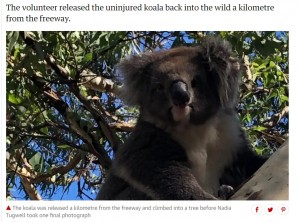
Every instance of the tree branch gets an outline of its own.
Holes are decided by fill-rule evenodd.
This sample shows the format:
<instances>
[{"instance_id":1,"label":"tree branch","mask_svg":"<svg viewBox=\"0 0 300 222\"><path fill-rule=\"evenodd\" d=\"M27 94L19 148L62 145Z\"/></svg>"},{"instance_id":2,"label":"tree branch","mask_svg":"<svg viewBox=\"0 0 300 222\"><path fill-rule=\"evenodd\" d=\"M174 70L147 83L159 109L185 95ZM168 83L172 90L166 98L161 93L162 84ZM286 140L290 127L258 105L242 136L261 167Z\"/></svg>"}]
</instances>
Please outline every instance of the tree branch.
<instances>
[{"instance_id":1,"label":"tree branch","mask_svg":"<svg viewBox=\"0 0 300 222\"><path fill-rule=\"evenodd\" d=\"M250 180L246 183L232 196L231 196L230 200L289 200L289 164L288 139L265 163L253 176Z\"/></svg>"}]
</instances>

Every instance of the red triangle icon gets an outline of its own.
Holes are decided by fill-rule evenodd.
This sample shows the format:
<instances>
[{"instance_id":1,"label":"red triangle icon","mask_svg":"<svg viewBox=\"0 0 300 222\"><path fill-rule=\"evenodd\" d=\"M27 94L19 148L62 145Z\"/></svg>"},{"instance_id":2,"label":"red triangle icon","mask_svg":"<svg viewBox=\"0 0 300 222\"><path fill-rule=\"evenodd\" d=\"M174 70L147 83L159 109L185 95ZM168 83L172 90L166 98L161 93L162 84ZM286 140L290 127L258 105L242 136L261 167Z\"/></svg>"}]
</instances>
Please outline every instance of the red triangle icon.
<instances>
[{"instance_id":1,"label":"red triangle icon","mask_svg":"<svg viewBox=\"0 0 300 222\"><path fill-rule=\"evenodd\" d=\"M6 210L11 210L10 206L7 206Z\"/></svg>"}]
</instances>

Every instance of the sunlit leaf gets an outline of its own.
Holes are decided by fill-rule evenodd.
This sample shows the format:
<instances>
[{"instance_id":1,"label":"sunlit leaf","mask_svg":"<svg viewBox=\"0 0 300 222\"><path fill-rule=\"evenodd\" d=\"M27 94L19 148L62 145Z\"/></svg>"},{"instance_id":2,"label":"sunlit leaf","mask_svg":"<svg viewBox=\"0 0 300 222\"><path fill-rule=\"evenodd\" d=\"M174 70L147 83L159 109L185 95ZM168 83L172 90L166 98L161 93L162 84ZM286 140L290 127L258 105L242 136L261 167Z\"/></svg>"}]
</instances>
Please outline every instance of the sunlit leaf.
<instances>
[{"instance_id":1,"label":"sunlit leaf","mask_svg":"<svg viewBox=\"0 0 300 222\"><path fill-rule=\"evenodd\" d=\"M14 104L20 104L21 103L23 99L22 98L17 96L13 94L9 94L8 97L8 101Z\"/></svg>"}]
</instances>

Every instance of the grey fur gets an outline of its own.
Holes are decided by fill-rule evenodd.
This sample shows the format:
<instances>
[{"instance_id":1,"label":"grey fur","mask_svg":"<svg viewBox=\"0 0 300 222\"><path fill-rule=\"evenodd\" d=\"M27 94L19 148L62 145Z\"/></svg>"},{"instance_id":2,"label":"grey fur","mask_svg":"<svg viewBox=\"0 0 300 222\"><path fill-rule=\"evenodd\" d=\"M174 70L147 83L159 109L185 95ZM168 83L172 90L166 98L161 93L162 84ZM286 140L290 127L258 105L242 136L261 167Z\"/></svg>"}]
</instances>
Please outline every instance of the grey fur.
<instances>
[{"instance_id":1,"label":"grey fur","mask_svg":"<svg viewBox=\"0 0 300 222\"><path fill-rule=\"evenodd\" d=\"M229 43L218 38L208 38L200 47L181 47L169 50L132 56L122 61L118 66L118 71L124 78L124 86L120 96L130 105L136 105L140 107L140 116L136 127L122 148L118 151L109 175L97 198L104 200L126 200L130 199L139 200L153 199L158 200L201 200L216 199L220 188L223 184L236 188L257 170L265 160L254 153L244 135L234 109L238 101L238 92L240 65L238 59L234 58Z\"/></svg>"}]
</instances>

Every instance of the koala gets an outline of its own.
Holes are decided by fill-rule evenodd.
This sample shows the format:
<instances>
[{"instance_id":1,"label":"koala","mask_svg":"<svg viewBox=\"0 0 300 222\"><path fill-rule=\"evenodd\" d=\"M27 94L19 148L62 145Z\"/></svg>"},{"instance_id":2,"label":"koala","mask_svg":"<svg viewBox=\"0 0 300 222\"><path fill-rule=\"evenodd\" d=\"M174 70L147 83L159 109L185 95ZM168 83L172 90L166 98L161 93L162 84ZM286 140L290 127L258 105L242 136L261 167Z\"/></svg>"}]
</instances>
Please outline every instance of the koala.
<instances>
[{"instance_id":1,"label":"koala","mask_svg":"<svg viewBox=\"0 0 300 222\"><path fill-rule=\"evenodd\" d=\"M220 198L220 188L227 190L235 189L251 176L266 160L254 152L246 138L240 124L235 110L239 96L239 83L240 67L239 60L234 56L229 43L219 38L208 38L198 47L180 47L172 49L139 55L134 55L120 62L116 69L122 75L124 82L120 95L128 105L140 106L140 115L135 128L128 138L123 147L117 152L108 176L99 193L97 199L102 200L212 200Z\"/></svg>"}]
</instances>

